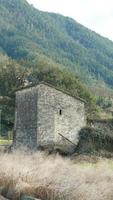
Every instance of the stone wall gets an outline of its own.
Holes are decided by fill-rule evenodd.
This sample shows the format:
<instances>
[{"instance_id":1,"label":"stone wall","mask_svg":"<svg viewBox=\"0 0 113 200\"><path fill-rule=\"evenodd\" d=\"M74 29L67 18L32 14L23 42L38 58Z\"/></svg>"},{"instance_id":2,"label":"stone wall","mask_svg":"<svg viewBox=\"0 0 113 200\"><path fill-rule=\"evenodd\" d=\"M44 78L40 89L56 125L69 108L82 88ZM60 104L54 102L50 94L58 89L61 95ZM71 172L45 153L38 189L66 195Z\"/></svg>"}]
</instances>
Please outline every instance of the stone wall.
<instances>
[{"instance_id":1,"label":"stone wall","mask_svg":"<svg viewBox=\"0 0 113 200\"><path fill-rule=\"evenodd\" d=\"M38 137L38 143L43 146L49 145L50 146L54 145L54 148L59 148L66 151L66 149L71 150L77 145L78 141L78 134L82 127L84 127L86 124L85 118L84 103L60 91L46 85L40 85L39 89L38 90ZM68 141L70 140L71 142Z\"/></svg>"},{"instance_id":2,"label":"stone wall","mask_svg":"<svg viewBox=\"0 0 113 200\"><path fill-rule=\"evenodd\" d=\"M15 143L14 145L18 146L22 145L23 147L24 145L30 148L36 148L37 146L37 108L38 92L37 88L30 88L26 90L25 89L17 92L16 95L16 102L15 119L15 126L16 134Z\"/></svg>"},{"instance_id":3,"label":"stone wall","mask_svg":"<svg viewBox=\"0 0 113 200\"><path fill-rule=\"evenodd\" d=\"M17 92L16 97L16 115L15 119L16 139L16 146L18 143L18 146L22 144L27 146L33 148L39 147L60 149L66 151L72 151L76 146L78 142L78 134L81 129L86 125L85 115L84 102L81 101L72 97L67 94L47 85L43 84L39 84L38 86L27 89Z\"/></svg>"}]
</instances>

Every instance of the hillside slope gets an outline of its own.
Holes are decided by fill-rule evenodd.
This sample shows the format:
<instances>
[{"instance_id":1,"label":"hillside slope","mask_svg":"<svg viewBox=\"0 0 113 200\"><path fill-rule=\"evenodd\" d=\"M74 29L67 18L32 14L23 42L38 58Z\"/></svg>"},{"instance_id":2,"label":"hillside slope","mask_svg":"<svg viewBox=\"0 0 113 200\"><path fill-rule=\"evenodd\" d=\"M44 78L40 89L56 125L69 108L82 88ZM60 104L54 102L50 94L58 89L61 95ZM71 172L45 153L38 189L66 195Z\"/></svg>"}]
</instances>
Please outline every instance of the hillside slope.
<instances>
[{"instance_id":1,"label":"hillside slope","mask_svg":"<svg viewBox=\"0 0 113 200\"><path fill-rule=\"evenodd\" d=\"M8 58L7 56L0 54L0 106L1 118L2 126L0 131L0 135L2 129L2 134L4 135L8 134L8 131L11 131L14 125L15 100L15 91L24 87L26 87L24 83L26 83L23 81L27 80L30 84L26 86L33 86L38 84L38 83L43 81L48 83L56 87L61 90L66 91L71 95L81 97L86 102L87 112L87 116L90 117L96 114L96 109L95 100L78 78L77 76L76 76L64 69L62 69L62 66L57 65L53 62L49 60L42 60L42 57L39 61L34 67L35 68L27 68L27 70L24 66L20 65L13 60Z\"/></svg>"},{"instance_id":2,"label":"hillside slope","mask_svg":"<svg viewBox=\"0 0 113 200\"><path fill-rule=\"evenodd\" d=\"M23 59L29 61L30 65L33 63L37 63L40 57L41 56L45 56L51 59L55 62L63 65L72 71L81 75L81 78L88 82L93 79L102 80L110 86L113 86L113 42L107 39L100 36L94 32L86 28L75 21L73 19L56 14L44 12L38 10L28 4L26 0L0 0L0 51L7 53L11 57L18 60Z\"/></svg>"}]
</instances>

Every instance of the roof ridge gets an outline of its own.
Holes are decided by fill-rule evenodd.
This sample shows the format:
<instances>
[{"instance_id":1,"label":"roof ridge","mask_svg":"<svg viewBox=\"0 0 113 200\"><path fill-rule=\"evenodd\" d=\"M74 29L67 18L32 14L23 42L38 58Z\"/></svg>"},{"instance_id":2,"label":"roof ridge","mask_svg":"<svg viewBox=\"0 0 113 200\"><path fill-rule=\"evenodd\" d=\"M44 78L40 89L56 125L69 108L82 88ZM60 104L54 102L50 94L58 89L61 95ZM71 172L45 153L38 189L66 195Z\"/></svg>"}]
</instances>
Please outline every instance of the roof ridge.
<instances>
[{"instance_id":1,"label":"roof ridge","mask_svg":"<svg viewBox=\"0 0 113 200\"><path fill-rule=\"evenodd\" d=\"M36 85L29 85L25 87L21 88L15 91L18 92L19 91L28 89L36 87L39 85L44 84L42 85L46 85L59 91L72 97L78 100L84 102L82 103L86 103L87 102L83 99L77 96L70 94L69 92L59 88L58 87L51 84L47 82L41 81Z\"/></svg>"}]
</instances>

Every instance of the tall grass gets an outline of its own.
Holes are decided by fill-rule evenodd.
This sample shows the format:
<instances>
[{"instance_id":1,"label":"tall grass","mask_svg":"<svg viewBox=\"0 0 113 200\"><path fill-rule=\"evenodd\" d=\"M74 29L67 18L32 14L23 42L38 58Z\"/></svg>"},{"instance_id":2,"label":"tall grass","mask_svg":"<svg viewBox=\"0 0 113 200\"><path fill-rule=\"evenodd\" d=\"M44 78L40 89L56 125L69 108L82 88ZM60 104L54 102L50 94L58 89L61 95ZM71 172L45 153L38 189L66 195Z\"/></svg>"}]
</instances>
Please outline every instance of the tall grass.
<instances>
[{"instance_id":1,"label":"tall grass","mask_svg":"<svg viewBox=\"0 0 113 200\"><path fill-rule=\"evenodd\" d=\"M0 153L0 188L2 195L10 199L20 199L20 196L25 195L30 195L39 198L43 200L113 200L113 160L101 160L94 164L89 163L75 162L75 160L71 160L68 158L63 158L58 155L51 155L49 156L46 154L38 152L39 153L29 153L29 155L23 152L15 152L11 154L6 154Z\"/></svg>"}]
</instances>

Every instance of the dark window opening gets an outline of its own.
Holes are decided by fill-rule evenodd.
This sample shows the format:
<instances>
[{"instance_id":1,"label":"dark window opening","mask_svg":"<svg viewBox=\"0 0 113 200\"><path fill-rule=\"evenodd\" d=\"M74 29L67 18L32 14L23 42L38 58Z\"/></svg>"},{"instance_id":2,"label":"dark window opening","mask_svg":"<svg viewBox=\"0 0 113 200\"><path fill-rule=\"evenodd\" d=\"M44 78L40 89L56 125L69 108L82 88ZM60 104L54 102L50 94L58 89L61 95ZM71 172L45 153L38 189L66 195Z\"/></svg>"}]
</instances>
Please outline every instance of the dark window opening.
<instances>
[{"instance_id":1,"label":"dark window opening","mask_svg":"<svg viewBox=\"0 0 113 200\"><path fill-rule=\"evenodd\" d=\"M60 108L59 113L59 115L62 115L62 110Z\"/></svg>"}]
</instances>

